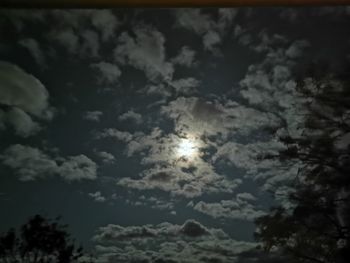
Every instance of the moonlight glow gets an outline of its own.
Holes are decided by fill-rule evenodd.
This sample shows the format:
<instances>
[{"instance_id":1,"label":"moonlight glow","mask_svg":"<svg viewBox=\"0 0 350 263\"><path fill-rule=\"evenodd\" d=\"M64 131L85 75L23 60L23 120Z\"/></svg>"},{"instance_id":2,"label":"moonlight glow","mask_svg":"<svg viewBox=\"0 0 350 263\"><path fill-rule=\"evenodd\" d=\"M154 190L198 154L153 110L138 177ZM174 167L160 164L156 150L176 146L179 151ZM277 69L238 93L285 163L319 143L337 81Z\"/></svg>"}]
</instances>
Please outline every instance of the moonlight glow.
<instances>
[{"instance_id":1,"label":"moonlight glow","mask_svg":"<svg viewBox=\"0 0 350 263\"><path fill-rule=\"evenodd\" d=\"M182 139L179 144L177 151L179 157L191 158L192 157L196 154L197 150L195 142L189 139Z\"/></svg>"}]
</instances>

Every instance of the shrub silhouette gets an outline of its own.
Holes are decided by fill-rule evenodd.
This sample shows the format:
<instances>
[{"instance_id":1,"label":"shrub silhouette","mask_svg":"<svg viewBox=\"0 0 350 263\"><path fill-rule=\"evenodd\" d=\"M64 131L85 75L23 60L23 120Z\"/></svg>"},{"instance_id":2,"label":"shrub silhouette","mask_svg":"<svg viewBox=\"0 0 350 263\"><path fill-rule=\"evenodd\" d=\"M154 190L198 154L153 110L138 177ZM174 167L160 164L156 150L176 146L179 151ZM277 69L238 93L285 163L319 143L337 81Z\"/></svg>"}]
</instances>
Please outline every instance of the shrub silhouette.
<instances>
[{"instance_id":1,"label":"shrub silhouette","mask_svg":"<svg viewBox=\"0 0 350 263\"><path fill-rule=\"evenodd\" d=\"M54 220L45 218L39 215L36 215L28 220L29 221L20 227L19 234L13 228L0 236L0 263L65 263L82 262L83 254L83 247L76 247L68 232L66 231L67 225L59 224L59 217Z\"/></svg>"}]
</instances>

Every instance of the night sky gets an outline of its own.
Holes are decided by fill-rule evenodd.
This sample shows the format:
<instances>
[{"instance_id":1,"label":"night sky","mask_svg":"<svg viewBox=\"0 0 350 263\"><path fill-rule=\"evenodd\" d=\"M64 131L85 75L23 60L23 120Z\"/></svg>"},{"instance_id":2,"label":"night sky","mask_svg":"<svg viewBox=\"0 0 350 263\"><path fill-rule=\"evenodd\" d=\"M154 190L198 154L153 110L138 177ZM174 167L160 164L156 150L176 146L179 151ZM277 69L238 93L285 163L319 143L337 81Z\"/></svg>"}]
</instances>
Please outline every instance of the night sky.
<instances>
[{"instance_id":1,"label":"night sky","mask_svg":"<svg viewBox=\"0 0 350 263\"><path fill-rule=\"evenodd\" d=\"M287 196L291 190L290 183L296 175L298 164L283 164L276 160L263 160L259 157L262 152L275 153L284 147L275 137L286 133L298 135L298 126L303 120L301 98L295 93L298 77L310 65L324 61L334 69L340 68L350 57L350 7L251 8L178 9L40 10L0 10L0 232L19 226L36 213L50 217L62 216L62 222L67 223L71 234L88 249L95 251L98 262L154 262L161 259L172 262L254 262L256 255L249 251L257 245L254 240L254 219L265 214L275 205L290 206ZM265 262L276 262L267 257Z\"/></svg>"}]
</instances>

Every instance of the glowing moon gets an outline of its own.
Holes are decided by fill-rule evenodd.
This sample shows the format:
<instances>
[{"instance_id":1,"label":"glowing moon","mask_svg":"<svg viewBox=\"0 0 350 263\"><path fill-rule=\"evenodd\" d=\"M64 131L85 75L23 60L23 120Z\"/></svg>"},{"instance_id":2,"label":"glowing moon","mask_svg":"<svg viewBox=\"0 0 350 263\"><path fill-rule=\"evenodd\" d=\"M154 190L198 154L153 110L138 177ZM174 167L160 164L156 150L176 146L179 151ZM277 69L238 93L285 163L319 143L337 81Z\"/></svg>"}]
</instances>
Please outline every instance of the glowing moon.
<instances>
[{"instance_id":1,"label":"glowing moon","mask_svg":"<svg viewBox=\"0 0 350 263\"><path fill-rule=\"evenodd\" d=\"M182 157L189 158L193 156L194 156L197 151L196 145L195 144L192 140L188 139L182 139L179 144L178 146L177 153L179 157Z\"/></svg>"}]
</instances>

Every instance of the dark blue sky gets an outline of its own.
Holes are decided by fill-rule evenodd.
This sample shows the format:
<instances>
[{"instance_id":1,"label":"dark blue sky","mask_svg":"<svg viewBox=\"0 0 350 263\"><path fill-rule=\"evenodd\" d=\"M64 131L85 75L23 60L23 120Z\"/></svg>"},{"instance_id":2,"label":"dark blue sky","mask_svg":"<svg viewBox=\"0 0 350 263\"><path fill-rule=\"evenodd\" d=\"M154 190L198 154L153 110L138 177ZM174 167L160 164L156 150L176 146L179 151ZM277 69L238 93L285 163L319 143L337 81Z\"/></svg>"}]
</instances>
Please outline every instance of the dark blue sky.
<instances>
[{"instance_id":1,"label":"dark blue sky","mask_svg":"<svg viewBox=\"0 0 350 263\"><path fill-rule=\"evenodd\" d=\"M324 61L334 69L340 68L349 58L349 7L319 7L315 8L159 9L73 10L0 10L0 207L0 232L23 223L31 216L38 213L52 217L61 215L73 235L88 248L94 248L99 262L152 262L157 258L182 262L247 262L239 255L256 246L253 237L255 218L265 214L271 205L280 204L288 208L287 196L291 189L290 183L298 168L297 164L287 165L271 160L259 160L259 154L276 152L284 147L275 138L284 134L298 135L301 131L303 107L296 89L296 82L309 65ZM200 236L193 236L193 229L200 232Z\"/></svg>"}]
</instances>

